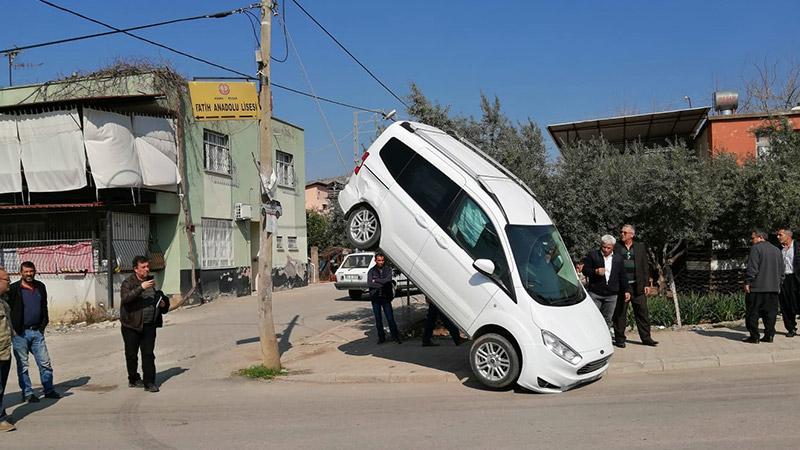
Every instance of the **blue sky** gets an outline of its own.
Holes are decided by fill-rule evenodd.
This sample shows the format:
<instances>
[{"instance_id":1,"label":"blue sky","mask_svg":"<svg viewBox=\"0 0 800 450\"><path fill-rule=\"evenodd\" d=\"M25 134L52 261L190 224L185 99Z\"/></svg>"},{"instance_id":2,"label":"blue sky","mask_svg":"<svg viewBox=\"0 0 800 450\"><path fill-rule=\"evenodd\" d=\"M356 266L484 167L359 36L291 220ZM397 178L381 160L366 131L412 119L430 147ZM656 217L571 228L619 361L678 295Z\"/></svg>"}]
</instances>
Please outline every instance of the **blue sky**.
<instances>
[{"instance_id":1,"label":"blue sky","mask_svg":"<svg viewBox=\"0 0 800 450\"><path fill-rule=\"evenodd\" d=\"M507 115L516 120L533 119L543 128L548 124L615 115L624 112L647 112L685 107L684 95L691 96L694 106L708 105L714 89L742 90L743 80L752 76L752 64L764 61L798 63L797 1L749 1L455 1L297 0L399 95L407 95L410 82L416 82L429 98L451 106L454 112L479 115L479 93L498 96ZM404 117L402 106L351 60L291 2L286 0L286 24L316 94L369 108L398 111ZM23 52L17 62L42 65L14 70L14 84L36 83L77 71L89 71L113 62L116 57L138 57L170 62L187 77L232 75L120 35ZM348 167L344 167L314 100L275 89L274 115L306 129L307 179L337 175L350 170L353 150L353 111L324 103L322 107ZM247 73L255 73L254 38L246 17L239 15L223 19L199 21L142 31L140 35ZM131 26L235 8L248 4L246 0L138 0L53 0L54 2L119 27ZM102 27L51 8L35 0L3 0L0 49L102 31ZM311 91L291 47L288 62L272 65L273 82L305 91ZM276 21L273 32L273 55L284 55L284 37ZM369 114L361 114L361 141L368 144L373 136ZM0 85L8 85L4 63Z\"/></svg>"}]
</instances>

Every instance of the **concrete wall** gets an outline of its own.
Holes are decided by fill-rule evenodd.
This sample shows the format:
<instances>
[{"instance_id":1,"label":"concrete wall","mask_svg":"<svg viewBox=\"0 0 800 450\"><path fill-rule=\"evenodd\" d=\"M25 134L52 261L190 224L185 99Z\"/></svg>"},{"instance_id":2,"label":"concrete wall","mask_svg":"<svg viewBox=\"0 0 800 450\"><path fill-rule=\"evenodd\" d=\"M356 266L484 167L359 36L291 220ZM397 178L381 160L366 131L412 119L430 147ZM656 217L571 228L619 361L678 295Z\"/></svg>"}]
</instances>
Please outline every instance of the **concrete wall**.
<instances>
[{"instance_id":1,"label":"concrete wall","mask_svg":"<svg viewBox=\"0 0 800 450\"><path fill-rule=\"evenodd\" d=\"M761 118L744 117L746 118L740 118L711 120L708 127L709 128L708 137L709 146L714 154L725 152L735 154L737 161L741 164L747 160L755 157L756 145L757 140L755 134L756 130L767 125L767 121ZM792 117L788 118L790 123L795 130L800 129L800 117Z\"/></svg>"},{"instance_id":2,"label":"concrete wall","mask_svg":"<svg viewBox=\"0 0 800 450\"><path fill-rule=\"evenodd\" d=\"M305 188L305 209L312 210L319 212L326 212L331 208L330 203L329 194L327 188L318 184L309 186Z\"/></svg>"}]
</instances>

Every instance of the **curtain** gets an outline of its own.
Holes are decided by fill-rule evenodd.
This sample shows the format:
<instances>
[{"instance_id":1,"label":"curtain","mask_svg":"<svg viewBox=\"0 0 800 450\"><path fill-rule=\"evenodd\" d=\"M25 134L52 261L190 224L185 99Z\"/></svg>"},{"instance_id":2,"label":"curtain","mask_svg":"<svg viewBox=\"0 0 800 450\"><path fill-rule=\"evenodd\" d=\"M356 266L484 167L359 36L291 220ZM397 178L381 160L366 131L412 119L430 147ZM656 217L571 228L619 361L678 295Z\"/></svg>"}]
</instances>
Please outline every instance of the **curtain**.
<instances>
[{"instance_id":1,"label":"curtain","mask_svg":"<svg viewBox=\"0 0 800 450\"><path fill-rule=\"evenodd\" d=\"M79 189L87 185L86 172L86 159L77 110L72 109L65 111L55 111L17 117L17 121L21 151L21 159L24 170L29 192L55 192Z\"/></svg>"},{"instance_id":2,"label":"curtain","mask_svg":"<svg viewBox=\"0 0 800 450\"><path fill-rule=\"evenodd\" d=\"M180 180L177 164L177 152L174 121L170 119L135 115L132 120L133 134L135 138L134 144L139 161L144 186L159 187L175 191Z\"/></svg>"},{"instance_id":3,"label":"curtain","mask_svg":"<svg viewBox=\"0 0 800 450\"><path fill-rule=\"evenodd\" d=\"M21 166L20 145L18 137L16 120L14 120L13 116L0 114L0 193L22 192L21 173Z\"/></svg>"},{"instance_id":4,"label":"curtain","mask_svg":"<svg viewBox=\"0 0 800 450\"><path fill-rule=\"evenodd\" d=\"M84 139L88 158L93 178L98 189L107 188L132 187L142 186L142 174L139 158L135 150L130 116L84 108Z\"/></svg>"}]
</instances>

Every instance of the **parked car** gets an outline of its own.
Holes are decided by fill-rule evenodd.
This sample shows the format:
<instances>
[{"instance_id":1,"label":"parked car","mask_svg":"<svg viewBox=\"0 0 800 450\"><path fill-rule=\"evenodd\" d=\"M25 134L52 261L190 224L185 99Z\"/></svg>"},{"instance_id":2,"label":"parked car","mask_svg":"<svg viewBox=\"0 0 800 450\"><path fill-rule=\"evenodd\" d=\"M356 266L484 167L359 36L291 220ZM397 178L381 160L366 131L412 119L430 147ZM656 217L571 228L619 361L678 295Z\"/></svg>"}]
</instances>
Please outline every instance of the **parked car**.
<instances>
[{"instance_id":1,"label":"parked car","mask_svg":"<svg viewBox=\"0 0 800 450\"><path fill-rule=\"evenodd\" d=\"M375 252L360 252L347 255L340 266L336 271L335 275L336 279L333 285L340 290L347 290L351 299L356 300L361 299L364 294L368 292L367 279L367 273L375 264ZM396 268L389 262L389 266L393 268L393 279L396 293L413 288L408 279L400 270Z\"/></svg>"},{"instance_id":2,"label":"parked car","mask_svg":"<svg viewBox=\"0 0 800 450\"><path fill-rule=\"evenodd\" d=\"M421 123L403 122L390 125L367 150L337 200L347 215L347 235L353 246L362 249L381 248L427 297L473 340L469 358L475 378L491 388L506 388L515 384L537 392L560 392L602 377L614 352L606 324L580 282L560 234L529 188L513 174L466 140Z\"/></svg>"}]
</instances>

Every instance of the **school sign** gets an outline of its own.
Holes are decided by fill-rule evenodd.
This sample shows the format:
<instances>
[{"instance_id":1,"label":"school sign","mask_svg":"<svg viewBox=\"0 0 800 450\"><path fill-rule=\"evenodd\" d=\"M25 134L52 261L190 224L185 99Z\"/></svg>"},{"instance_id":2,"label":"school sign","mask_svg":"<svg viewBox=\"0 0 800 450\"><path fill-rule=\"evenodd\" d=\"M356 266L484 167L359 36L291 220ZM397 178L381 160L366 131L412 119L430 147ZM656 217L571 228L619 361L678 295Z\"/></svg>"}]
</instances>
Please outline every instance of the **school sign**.
<instances>
[{"instance_id":1,"label":"school sign","mask_svg":"<svg viewBox=\"0 0 800 450\"><path fill-rule=\"evenodd\" d=\"M189 87L193 113L196 120L224 120L247 119L257 119L259 114L258 96L255 83L249 82L189 82Z\"/></svg>"}]
</instances>

